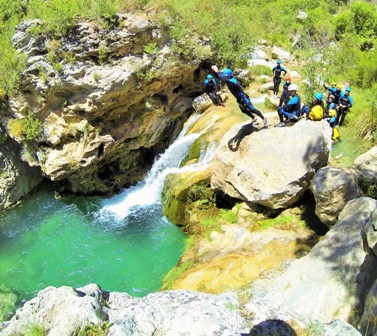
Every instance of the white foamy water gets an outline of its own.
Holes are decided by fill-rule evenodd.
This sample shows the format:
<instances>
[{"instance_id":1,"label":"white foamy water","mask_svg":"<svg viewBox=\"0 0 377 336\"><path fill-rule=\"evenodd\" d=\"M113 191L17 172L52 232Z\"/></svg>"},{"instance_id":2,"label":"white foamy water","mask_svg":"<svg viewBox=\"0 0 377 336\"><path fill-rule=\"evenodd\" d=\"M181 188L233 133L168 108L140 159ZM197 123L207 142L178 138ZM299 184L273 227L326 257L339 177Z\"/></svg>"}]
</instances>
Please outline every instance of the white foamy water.
<instances>
[{"instance_id":1,"label":"white foamy water","mask_svg":"<svg viewBox=\"0 0 377 336\"><path fill-rule=\"evenodd\" d=\"M206 168L205 163L209 161L213 154L213 146L209 146L207 151L203 151L199 160L200 163L179 168L182 160L188 152L190 147L193 143L201 134L195 134L185 135L188 129L195 121L199 115L193 115L189 120L174 143L160 156L156 160L146 178L133 187L126 189L119 194L109 199L103 201L101 205L102 207L95 216L100 220L121 220L132 214L136 214L140 211L143 211L146 206L160 205L161 194L165 179L168 174L181 173L181 172L194 171Z\"/></svg>"}]
</instances>

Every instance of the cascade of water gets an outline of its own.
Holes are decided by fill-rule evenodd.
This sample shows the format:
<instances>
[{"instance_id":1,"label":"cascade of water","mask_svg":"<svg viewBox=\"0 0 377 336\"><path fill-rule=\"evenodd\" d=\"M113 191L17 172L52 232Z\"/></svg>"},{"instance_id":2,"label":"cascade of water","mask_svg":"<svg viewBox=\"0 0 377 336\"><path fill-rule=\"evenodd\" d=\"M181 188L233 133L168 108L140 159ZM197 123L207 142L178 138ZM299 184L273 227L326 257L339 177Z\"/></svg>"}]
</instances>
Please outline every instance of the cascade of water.
<instances>
[{"instance_id":1,"label":"cascade of water","mask_svg":"<svg viewBox=\"0 0 377 336\"><path fill-rule=\"evenodd\" d=\"M181 162L192 144L201 134L195 134L185 135L190 126L193 124L199 115L193 115L189 120L174 143L156 160L147 176L145 180L130 188L126 189L119 194L102 202L102 207L95 216L98 219L108 222L110 219L114 225L119 225L119 222L131 214L136 214L141 211L146 207L160 204L160 197L165 178L169 174L192 169L187 167L179 168Z\"/></svg>"}]
</instances>

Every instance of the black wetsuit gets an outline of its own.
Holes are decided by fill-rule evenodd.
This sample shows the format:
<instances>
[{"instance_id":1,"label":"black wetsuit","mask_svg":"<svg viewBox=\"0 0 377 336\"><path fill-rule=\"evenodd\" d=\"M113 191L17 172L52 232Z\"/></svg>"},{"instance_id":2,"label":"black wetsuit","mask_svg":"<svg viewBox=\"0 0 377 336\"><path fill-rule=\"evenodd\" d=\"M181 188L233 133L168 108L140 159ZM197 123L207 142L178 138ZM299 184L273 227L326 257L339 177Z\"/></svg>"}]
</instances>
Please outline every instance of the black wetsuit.
<instances>
[{"instance_id":1,"label":"black wetsuit","mask_svg":"<svg viewBox=\"0 0 377 336\"><path fill-rule=\"evenodd\" d=\"M226 84L229 90L236 99L242 112L253 118L254 117L252 113L257 115L261 118L264 119L263 115L259 110L255 108L251 102L249 97L243 90L243 89L235 77L227 78L229 77L223 76L221 72L219 72L215 74L218 78Z\"/></svg>"},{"instance_id":2,"label":"black wetsuit","mask_svg":"<svg viewBox=\"0 0 377 336\"><path fill-rule=\"evenodd\" d=\"M274 95L277 95L279 91L279 87L281 82L281 73L284 72L284 76L287 72L283 66L279 65L278 65L273 68L272 72L274 76L273 79L274 86L273 91Z\"/></svg>"}]
</instances>

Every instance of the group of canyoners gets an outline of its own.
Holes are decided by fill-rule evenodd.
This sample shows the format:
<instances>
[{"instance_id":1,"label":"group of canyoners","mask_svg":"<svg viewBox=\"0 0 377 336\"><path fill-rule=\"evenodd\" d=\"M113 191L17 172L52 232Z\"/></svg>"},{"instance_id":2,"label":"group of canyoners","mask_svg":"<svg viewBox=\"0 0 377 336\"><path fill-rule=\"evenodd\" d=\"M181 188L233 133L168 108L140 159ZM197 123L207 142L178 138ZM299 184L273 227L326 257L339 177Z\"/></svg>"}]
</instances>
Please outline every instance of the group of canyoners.
<instances>
[{"instance_id":1,"label":"group of canyoners","mask_svg":"<svg viewBox=\"0 0 377 336\"><path fill-rule=\"evenodd\" d=\"M301 103L301 99L298 93L298 85L291 82L291 78L287 76L283 85L283 91L280 98L277 110L280 121L277 127L282 127L286 126L287 122L294 122L298 120L302 117L316 121L324 119L328 121L331 127L335 130L332 138L337 138L339 135L338 131L334 129L336 125L342 126L346 115L353 105L353 100L350 95L351 89L348 85L343 92L341 84L322 85L329 92L325 101L323 93L319 92L315 93L309 106ZM236 99L242 112L252 118L252 124L257 120L256 115L262 119L264 128L268 126L267 119L260 111L253 106L248 95L244 91L238 80L234 77L231 69L227 68L220 72L216 64L211 67L211 74L209 74L204 82L204 89L215 105L225 106L219 93L219 89L215 77L224 82L229 90ZM273 92L275 98L278 98L279 89L282 77L288 73L285 68L281 65L281 61L277 59L277 64L272 70L274 87Z\"/></svg>"}]
</instances>

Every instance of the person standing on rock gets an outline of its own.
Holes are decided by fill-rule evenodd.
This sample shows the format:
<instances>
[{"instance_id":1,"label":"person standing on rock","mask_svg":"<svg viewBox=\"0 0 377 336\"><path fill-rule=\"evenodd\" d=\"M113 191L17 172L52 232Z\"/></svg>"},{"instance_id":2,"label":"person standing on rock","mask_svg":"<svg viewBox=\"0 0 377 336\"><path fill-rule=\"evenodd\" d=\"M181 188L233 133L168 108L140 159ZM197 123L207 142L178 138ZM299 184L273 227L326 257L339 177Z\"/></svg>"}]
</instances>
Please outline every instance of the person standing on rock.
<instances>
[{"instance_id":1,"label":"person standing on rock","mask_svg":"<svg viewBox=\"0 0 377 336\"><path fill-rule=\"evenodd\" d=\"M279 105L278 105L279 107L284 105L287 104L290 99L290 94L288 88L290 86L291 82L291 77L287 76L285 81L283 85L283 90L282 94L280 98Z\"/></svg>"},{"instance_id":2,"label":"person standing on rock","mask_svg":"<svg viewBox=\"0 0 377 336\"><path fill-rule=\"evenodd\" d=\"M350 95L351 88L349 86L347 87L346 87L344 95L342 95L339 99L339 104L337 107L337 118L339 122L340 127L343 123L347 113L348 113L349 109L353 106L353 99Z\"/></svg>"},{"instance_id":3,"label":"person standing on rock","mask_svg":"<svg viewBox=\"0 0 377 336\"><path fill-rule=\"evenodd\" d=\"M226 84L229 90L232 94L237 100L239 106L242 112L252 118L252 123L256 122L257 118L253 115L255 114L263 120L263 125L266 129L267 125L267 118L263 116L263 115L259 110L255 108L251 102L249 97L244 91L241 85L233 75L232 69L226 68L220 73L217 66L213 65L211 68L214 74L222 81Z\"/></svg>"},{"instance_id":4,"label":"person standing on rock","mask_svg":"<svg viewBox=\"0 0 377 336\"><path fill-rule=\"evenodd\" d=\"M280 121L280 123L276 126L279 127L285 127L286 125L285 120L295 121L299 120L301 107L301 101L300 97L297 93L299 87L295 84L291 84L288 89L290 93L291 97L291 98L287 104L280 107L278 107L278 113Z\"/></svg>"},{"instance_id":5,"label":"person standing on rock","mask_svg":"<svg viewBox=\"0 0 377 336\"><path fill-rule=\"evenodd\" d=\"M279 91L279 87L281 82L281 75L283 71L284 73L283 77L287 72L286 69L281 65L281 61L279 60L277 60L277 65L273 68L272 73L274 77L273 78L273 85L274 83L273 92L274 95L276 99Z\"/></svg>"},{"instance_id":6,"label":"person standing on rock","mask_svg":"<svg viewBox=\"0 0 377 336\"><path fill-rule=\"evenodd\" d=\"M204 89L205 93L209 96L213 103L218 106L219 105L225 107L225 106L219 93L218 94L218 89L216 81L211 74L208 74L206 79L204 82Z\"/></svg>"}]
</instances>

